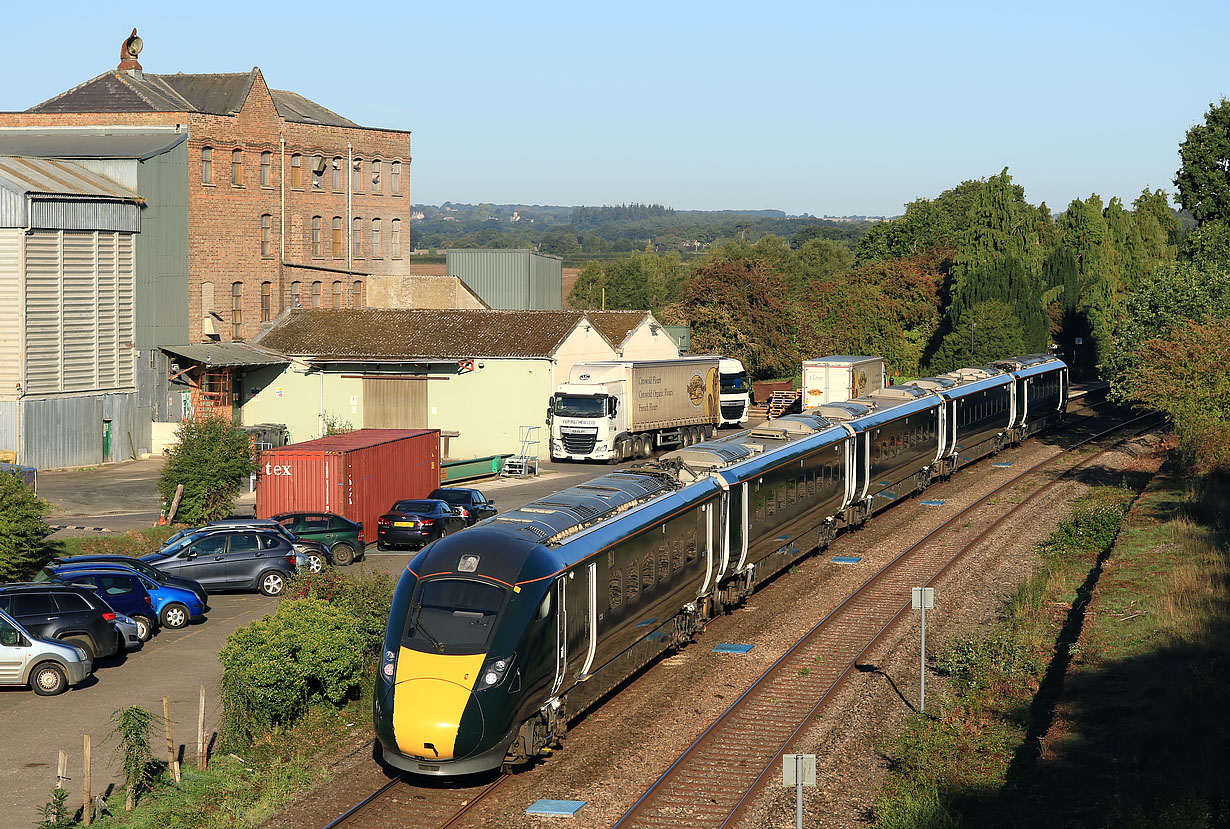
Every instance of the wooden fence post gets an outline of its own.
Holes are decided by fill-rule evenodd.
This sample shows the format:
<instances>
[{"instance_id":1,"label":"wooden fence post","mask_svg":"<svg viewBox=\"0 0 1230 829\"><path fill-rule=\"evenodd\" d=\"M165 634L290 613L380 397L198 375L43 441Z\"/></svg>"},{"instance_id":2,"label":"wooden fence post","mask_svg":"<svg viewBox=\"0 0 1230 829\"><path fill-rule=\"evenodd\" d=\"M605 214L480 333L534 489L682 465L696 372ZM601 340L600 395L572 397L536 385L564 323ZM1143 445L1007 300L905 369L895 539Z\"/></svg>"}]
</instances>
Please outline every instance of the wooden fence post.
<instances>
[{"instance_id":1,"label":"wooden fence post","mask_svg":"<svg viewBox=\"0 0 1230 829\"><path fill-rule=\"evenodd\" d=\"M198 770L205 770L207 765L205 737L205 689L203 685L200 688L200 702L198 720L197 763Z\"/></svg>"},{"instance_id":2,"label":"wooden fence post","mask_svg":"<svg viewBox=\"0 0 1230 829\"><path fill-rule=\"evenodd\" d=\"M178 484L173 500L168 512L167 519L167 523L169 524L173 523L174 516L176 512L183 494L183 484Z\"/></svg>"},{"instance_id":3,"label":"wooden fence post","mask_svg":"<svg viewBox=\"0 0 1230 829\"><path fill-rule=\"evenodd\" d=\"M167 746L168 768L173 774L176 783L179 784L181 780L179 765L175 757L170 704L169 697L164 696L163 701L165 729Z\"/></svg>"},{"instance_id":4,"label":"wooden fence post","mask_svg":"<svg viewBox=\"0 0 1230 829\"><path fill-rule=\"evenodd\" d=\"M83 822L88 827L92 821L91 763L91 738L90 734L84 734L83 739Z\"/></svg>"},{"instance_id":5,"label":"wooden fence post","mask_svg":"<svg viewBox=\"0 0 1230 829\"><path fill-rule=\"evenodd\" d=\"M55 788L59 789L63 788L64 781L67 780L67 755L64 750L60 750L58 754L58 760L57 779Z\"/></svg>"}]
</instances>

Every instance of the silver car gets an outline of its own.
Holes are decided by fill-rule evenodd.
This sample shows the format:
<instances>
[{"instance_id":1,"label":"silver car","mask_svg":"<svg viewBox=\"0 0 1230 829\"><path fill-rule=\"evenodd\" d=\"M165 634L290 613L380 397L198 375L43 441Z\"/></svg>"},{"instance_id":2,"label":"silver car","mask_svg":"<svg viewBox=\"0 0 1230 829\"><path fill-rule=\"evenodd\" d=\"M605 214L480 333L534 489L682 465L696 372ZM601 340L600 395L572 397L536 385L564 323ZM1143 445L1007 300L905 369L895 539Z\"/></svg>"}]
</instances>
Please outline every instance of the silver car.
<instances>
[{"instance_id":1,"label":"silver car","mask_svg":"<svg viewBox=\"0 0 1230 829\"><path fill-rule=\"evenodd\" d=\"M121 651L126 652L138 650L148 636L148 624L123 614L116 612L114 623L121 641Z\"/></svg>"},{"instance_id":2,"label":"silver car","mask_svg":"<svg viewBox=\"0 0 1230 829\"><path fill-rule=\"evenodd\" d=\"M28 686L40 695L56 695L81 682L91 675L93 666L90 656L82 649L68 643L37 638L31 635L9 615L0 610L0 685Z\"/></svg>"}]
</instances>

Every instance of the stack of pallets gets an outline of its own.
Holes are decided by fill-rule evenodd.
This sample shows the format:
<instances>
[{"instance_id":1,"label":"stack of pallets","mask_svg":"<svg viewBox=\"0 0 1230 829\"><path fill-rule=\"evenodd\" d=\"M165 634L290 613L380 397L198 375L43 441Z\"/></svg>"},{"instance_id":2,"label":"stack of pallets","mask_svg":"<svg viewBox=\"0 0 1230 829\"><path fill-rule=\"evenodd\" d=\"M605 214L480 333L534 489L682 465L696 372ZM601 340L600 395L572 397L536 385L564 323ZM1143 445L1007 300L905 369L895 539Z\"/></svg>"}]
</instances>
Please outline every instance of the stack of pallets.
<instances>
[{"instance_id":1,"label":"stack of pallets","mask_svg":"<svg viewBox=\"0 0 1230 829\"><path fill-rule=\"evenodd\" d=\"M793 390L789 391L774 391L770 397L767 414L770 419L786 414L800 411L801 390Z\"/></svg>"}]
</instances>

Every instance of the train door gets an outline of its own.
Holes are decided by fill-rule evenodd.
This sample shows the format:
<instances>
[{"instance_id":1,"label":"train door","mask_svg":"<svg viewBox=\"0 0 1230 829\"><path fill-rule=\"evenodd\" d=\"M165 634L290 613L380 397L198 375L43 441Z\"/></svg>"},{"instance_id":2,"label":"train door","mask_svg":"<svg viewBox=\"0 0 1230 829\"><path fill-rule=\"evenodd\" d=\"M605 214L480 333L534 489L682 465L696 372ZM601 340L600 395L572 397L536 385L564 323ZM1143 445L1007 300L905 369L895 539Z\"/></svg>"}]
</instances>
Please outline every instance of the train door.
<instances>
[{"instance_id":1,"label":"train door","mask_svg":"<svg viewBox=\"0 0 1230 829\"><path fill-rule=\"evenodd\" d=\"M749 548L749 541L748 537L750 533L749 516L750 482L745 482L737 487L731 512L732 541L736 539L733 532L737 532L737 541L739 558L735 571L740 571L744 568Z\"/></svg>"},{"instance_id":2,"label":"train door","mask_svg":"<svg viewBox=\"0 0 1230 829\"><path fill-rule=\"evenodd\" d=\"M714 521L720 511L720 503L724 498L716 502L707 503L701 507L701 513L704 524L705 576L699 592L702 596L707 592L719 568L724 565L724 560L720 561L717 552L714 548ZM721 539L720 528L718 538ZM716 511L714 507L719 507Z\"/></svg>"},{"instance_id":3,"label":"train door","mask_svg":"<svg viewBox=\"0 0 1230 829\"><path fill-rule=\"evenodd\" d=\"M565 611L564 630L566 638L564 671L575 668L575 679L584 679L592 663L596 639L592 634L591 628L596 616L596 595L595 591L596 573L596 563L592 563L569 570L566 579Z\"/></svg>"},{"instance_id":4,"label":"train door","mask_svg":"<svg viewBox=\"0 0 1230 829\"><path fill-rule=\"evenodd\" d=\"M567 635L568 631L567 576L562 576L556 581L555 588L556 620L556 660L555 676L552 688L553 695L559 692L564 680L567 663Z\"/></svg>"}]
</instances>

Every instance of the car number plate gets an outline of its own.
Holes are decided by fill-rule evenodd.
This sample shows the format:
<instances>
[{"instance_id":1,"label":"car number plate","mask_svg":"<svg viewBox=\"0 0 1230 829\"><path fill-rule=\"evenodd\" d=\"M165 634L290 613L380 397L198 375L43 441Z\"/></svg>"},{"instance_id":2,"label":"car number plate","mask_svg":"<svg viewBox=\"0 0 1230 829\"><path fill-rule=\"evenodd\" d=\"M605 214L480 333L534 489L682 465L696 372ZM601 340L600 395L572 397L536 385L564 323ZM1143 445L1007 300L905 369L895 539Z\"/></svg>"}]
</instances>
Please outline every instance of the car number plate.
<instances>
[{"instance_id":1,"label":"car number plate","mask_svg":"<svg viewBox=\"0 0 1230 829\"><path fill-rule=\"evenodd\" d=\"M416 523L411 521L396 521L392 523L396 527L412 527L416 526Z\"/></svg>"}]
</instances>

